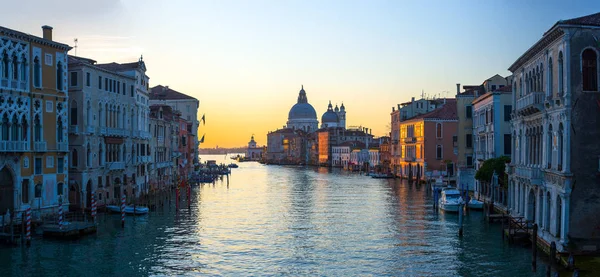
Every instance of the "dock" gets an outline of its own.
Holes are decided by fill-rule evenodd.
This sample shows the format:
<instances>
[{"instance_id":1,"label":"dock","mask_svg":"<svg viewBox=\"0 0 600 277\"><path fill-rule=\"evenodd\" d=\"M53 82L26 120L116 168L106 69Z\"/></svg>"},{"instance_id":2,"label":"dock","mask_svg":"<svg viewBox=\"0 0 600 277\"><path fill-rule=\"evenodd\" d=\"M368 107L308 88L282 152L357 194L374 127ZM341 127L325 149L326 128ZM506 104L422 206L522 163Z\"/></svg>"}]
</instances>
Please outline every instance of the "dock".
<instances>
[{"instance_id":1,"label":"dock","mask_svg":"<svg viewBox=\"0 0 600 277\"><path fill-rule=\"evenodd\" d=\"M61 229L58 224L44 224L41 228L43 232L43 237L62 238L78 238L85 235L95 233L97 230L97 225L91 222L64 222Z\"/></svg>"}]
</instances>

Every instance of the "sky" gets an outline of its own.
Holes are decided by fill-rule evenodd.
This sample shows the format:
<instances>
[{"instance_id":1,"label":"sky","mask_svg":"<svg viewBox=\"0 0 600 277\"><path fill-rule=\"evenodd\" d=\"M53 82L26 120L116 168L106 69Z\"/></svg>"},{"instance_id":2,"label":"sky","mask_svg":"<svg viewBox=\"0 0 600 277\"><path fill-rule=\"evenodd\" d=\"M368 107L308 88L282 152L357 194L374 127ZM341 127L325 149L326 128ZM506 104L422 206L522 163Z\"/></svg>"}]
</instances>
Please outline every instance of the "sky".
<instances>
[{"instance_id":1,"label":"sky","mask_svg":"<svg viewBox=\"0 0 600 277\"><path fill-rule=\"evenodd\" d=\"M78 39L77 50L71 50L70 54L94 59L101 63L137 61L143 54L151 86L164 85L197 98L200 102L198 118L205 114L206 124L199 127L199 136L206 135L201 148L245 146L253 134L259 145L266 144L266 134L285 125L289 110L296 102L300 86L304 85L308 100L316 110L319 121L329 102L346 105L347 125L371 128L376 136L388 134L391 108L423 93L429 96L454 97L457 84L479 84L495 74L509 75L507 68L542 36L556 21L600 12L600 1L510 0L493 1L441 0L420 1L400 0L385 1L283 0L230 1L172 0L73 0L51 1L20 0L4 2L0 12L1 26L40 36L42 25L52 25L54 40L74 46L74 38Z\"/></svg>"}]
</instances>

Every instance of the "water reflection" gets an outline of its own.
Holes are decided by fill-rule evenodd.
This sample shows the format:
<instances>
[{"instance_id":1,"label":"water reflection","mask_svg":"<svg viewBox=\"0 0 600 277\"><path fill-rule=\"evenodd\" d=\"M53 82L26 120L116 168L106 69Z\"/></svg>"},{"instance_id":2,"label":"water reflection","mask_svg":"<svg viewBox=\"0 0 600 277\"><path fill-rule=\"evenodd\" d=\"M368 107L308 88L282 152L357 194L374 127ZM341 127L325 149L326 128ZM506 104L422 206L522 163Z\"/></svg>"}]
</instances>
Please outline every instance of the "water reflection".
<instances>
[{"instance_id":1,"label":"water reflection","mask_svg":"<svg viewBox=\"0 0 600 277\"><path fill-rule=\"evenodd\" d=\"M184 201L176 213L173 200L146 217L127 218L125 230L121 228L118 215L101 215L99 234L74 242L67 242L35 239L31 248L0 249L0 276L20 275L35 276L61 275L69 276L94 275L116 276L163 275L244 276L248 275L337 276L375 275L456 276L530 276L530 252L526 249L508 246L501 241L499 226L484 224L480 213L472 213L465 217L463 239L458 237L457 215L434 212L431 197L427 186L392 180L374 179L340 170L323 168L266 166L255 163L242 163L238 169L234 169L228 186L225 180L193 189L190 208ZM543 270L539 270L537 276L543 276Z\"/></svg>"}]
</instances>

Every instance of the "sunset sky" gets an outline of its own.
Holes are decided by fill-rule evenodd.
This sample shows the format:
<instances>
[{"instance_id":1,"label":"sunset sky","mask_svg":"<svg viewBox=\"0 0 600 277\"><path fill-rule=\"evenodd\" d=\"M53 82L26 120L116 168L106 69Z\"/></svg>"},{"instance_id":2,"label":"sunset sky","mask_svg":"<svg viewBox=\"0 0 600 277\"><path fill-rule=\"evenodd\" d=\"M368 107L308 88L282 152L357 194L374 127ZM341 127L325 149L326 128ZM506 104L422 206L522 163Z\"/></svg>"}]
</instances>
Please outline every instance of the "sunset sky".
<instances>
[{"instance_id":1,"label":"sunset sky","mask_svg":"<svg viewBox=\"0 0 600 277\"><path fill-rule=\"evenodd\" d=\"M360 125L373 129L373 135L386 135L391 107L422 94L454 97L457 84L478 84L494 74L509 75L507 68L557 21L590 14L600 11L600 1L401 1L306 1L228 1L80 0L50 1L5 1L0 12L2 26L41 36L41 25L54 26L54 40L74 46L73 39L78 38L77 55L103 62L135 62L142 54L146 63L151 86L164 85L197 98L200 102L199 118L206 113L206 126L200 126L198 133L207 135L202 148L244 146L254 133L259 145L266 144L266 132L282 127L302 85L319 118L325 112L329 99L335 105L343 102L347 111L347 125Z\"/></svg>"}]
</instances>

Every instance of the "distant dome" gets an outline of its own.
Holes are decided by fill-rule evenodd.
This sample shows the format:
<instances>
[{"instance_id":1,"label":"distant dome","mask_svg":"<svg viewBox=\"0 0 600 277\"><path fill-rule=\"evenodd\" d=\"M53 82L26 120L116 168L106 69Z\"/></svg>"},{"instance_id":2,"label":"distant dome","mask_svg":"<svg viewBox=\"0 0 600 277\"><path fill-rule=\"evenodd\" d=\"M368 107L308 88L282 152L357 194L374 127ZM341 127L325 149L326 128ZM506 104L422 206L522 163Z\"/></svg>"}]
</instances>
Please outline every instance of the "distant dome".
<instances>
[{"instance_id":1,"label":"distant dome","mask_svg":"<svg viewBox=\"0 0 600 277\"><path fill-rule=\"evenodd\" d=\"M333 111L332 106L330 101L327 111L323 114L321 121L323 123L338 123L339 119L337 114Z\"/></svg>"},{"instance_id":2,"label":"distant dome","mask_svg":"<svg viewBox=\"0 0 600 277\"><path fill-rule=\"evenodd\" d=\"M317 120L317 114L313 106L308 103L305 91L304 92L303 86L299 93L298 101L290 110L288 116L288 120L301 119L312 119Z\"/></svg>"}]
</instances>

